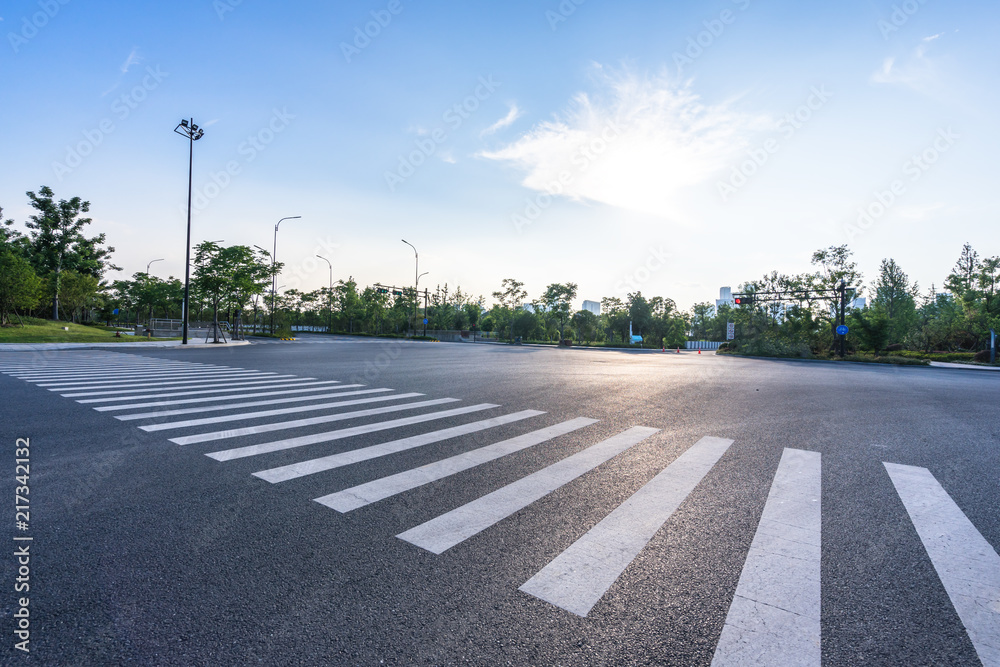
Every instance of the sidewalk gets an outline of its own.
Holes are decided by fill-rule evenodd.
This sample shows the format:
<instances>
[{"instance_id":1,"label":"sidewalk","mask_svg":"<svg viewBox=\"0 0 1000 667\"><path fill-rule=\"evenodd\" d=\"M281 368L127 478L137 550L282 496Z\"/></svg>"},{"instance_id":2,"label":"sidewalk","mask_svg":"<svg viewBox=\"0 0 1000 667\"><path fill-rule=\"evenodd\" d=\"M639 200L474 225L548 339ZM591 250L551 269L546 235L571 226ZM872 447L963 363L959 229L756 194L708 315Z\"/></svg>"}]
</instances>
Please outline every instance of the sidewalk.
<instances>
[{"instance_id":1,"label":"sidewalk","mask_svg":"<svg viewBox=\"0 0 1000 667\"><path fill-rule=\"evenodd\" d=\"M216 344L199 339L189 338L188 345L182 345L182 341L146 341L103 343L86 342L74 343L12 343L0 344L0 351L35 351L58 350L91 349L180 348L186 349L203 348L214 348L250 345L250 341L237 341Z\"/></svg>"}]
</instances>

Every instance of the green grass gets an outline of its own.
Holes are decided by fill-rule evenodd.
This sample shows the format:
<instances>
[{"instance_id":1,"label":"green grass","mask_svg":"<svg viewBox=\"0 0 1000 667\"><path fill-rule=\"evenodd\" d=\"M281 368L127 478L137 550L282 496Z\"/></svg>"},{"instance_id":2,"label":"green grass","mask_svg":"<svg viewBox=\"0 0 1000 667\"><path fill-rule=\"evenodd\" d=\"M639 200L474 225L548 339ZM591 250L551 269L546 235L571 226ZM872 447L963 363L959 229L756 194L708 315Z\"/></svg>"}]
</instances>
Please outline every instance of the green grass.
<instances>
[{"instance_id":1,"label":"green grass","mask_svg":"<svg viewBox=\"0 0 1000 667\"><path fill-rule=\"evenodd\" d=\"M62 343L125 342L133 342L147 340L141 336L128 336L124 335L120 338L115 338L115 329L101 326L87 326L60 321L42 320L34 318L24 318L25 326L0 327L0 343ZM68 327L69 331L64 331L61 327ZM156 340L175 340L173 339L152 339Z\"/></svg>"}]
</instances>

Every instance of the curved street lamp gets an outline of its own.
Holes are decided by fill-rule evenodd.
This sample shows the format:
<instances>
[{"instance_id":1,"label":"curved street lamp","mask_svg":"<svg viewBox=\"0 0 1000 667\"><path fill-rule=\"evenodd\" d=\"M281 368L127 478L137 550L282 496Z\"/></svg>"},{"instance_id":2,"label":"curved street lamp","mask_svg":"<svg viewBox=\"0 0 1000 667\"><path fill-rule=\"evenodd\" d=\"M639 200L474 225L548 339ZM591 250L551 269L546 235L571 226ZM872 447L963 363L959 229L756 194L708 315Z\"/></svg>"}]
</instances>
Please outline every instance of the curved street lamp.
<instances>
[{"instance_id":1,"label":"curved street lamp","mask_svg":"<svg viewBox=\"0 0 1000 667\"><path fill-rule=\"evenodd\" d=\"M415 256L415 275L414 298L413 321L413 334L414 336L417 322L417 293L420 274L419 273L419 261L417 249L410 243L403 239L401 239L403 243L409 245L414 250Z\"/></svg>"},{"instance_id":2,"label":"curved street lamp","mask_svg":"<svg viewBox=\"0 0 1000 667\"><path fill-rule=\"evenodd\" d=\"M161 258L159 259L154 259L147 263L146 278L148 282L149 272L151 264L160 261L165 261ZM153 313L153 304L151 299L150 306L149 324L151 324Z\"/></svg>"},{"instance_id":3,"label":"curved street lamp","mask_svg":"<svg viewBox=\"0 0 1000 667\"><path fill-rule=\"evenodd\" d=\"M185 265L185 284L183 310L182 339L182 345L188 345L188 333L190 282L191 217L193 158L193 143L204 136L204 130L195 125L193 118L189 120L182 120L174 131L179 134L189 139L189 178L187 224L186 256Z\"/></svg>"},{"instance_id":4,"label":"curved street lamp","mask_svg":"<svg viewBox=\"0 0 1000 667\"><path fill-rule=\"evenodd\" d=\"M315 256L326 261L329 267L330 274L329 281L328 302L328 306L330 314L330 319L327 332L332 334L332 264L328 258L318 255Z\"/></svg>"},{"instance_id":5,"label":"curved street lamp","mask_svg":"<svg viewBox=\"0 0 1000 667\"><path fill-rule=\"evenodd\" d=\"M274 332L274 313L276 282L276 273L272 272L272 279L271 312L270 332L273 336ZM276 264L276 243L277 233L281 222L290 219L298 219L302 216L291 216L282 218L276 223L274 231L274 240L272 258L272 271Z\"/></svg>"}]
</instances>

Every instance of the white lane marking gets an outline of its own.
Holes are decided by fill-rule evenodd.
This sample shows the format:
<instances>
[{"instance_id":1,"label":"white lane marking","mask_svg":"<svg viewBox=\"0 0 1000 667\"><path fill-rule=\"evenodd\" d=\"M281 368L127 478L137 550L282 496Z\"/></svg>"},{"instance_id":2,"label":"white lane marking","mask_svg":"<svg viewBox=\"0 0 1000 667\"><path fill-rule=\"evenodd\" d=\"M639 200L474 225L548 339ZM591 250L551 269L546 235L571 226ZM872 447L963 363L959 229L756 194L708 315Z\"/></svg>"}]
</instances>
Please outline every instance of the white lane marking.
<instances>
[{"instance_id":1,"label":"white lane marking","mask_svg":"<svg viewBox=\"0 0 1000 667\"><path fill-rule=\"evenodd\" d=\"M276 483L332 469L430 444L543 414L541 411L527 410L519 412L414 436L289 465L253 473L256 476L272 483Z\"/></svg>"},{"instance_id":2,"label":"white lane marking","mask_svg":"<svg viewBox=\"0 0 1000 667\"><path fill-rule=\"evenodd\" d=\"M460 401L454 398L441 398L393 406L287 421L277 422L250 427L218 431L174 438L170 441L182 445L213 441L309 426L357 418L415 409Z\"/></svg>"},{"instance_id":3,"label":"white lane marking","mask_svg":"<svg viewBox=\"0 0 1000 667\"><path fill-rule=\"evenodd\" d=\"M392 496L447 477L541 443L597 422L598 420L586 418L578 418L558 424L419 467L353 487L315 499L319 503L343 513L362 507ZM261 473L253 473L257 476L272 481L282 481L269 479Z\"/></svg>"},{"instance_id":4,"label":"white lane marking","mask_svg":"<svg viewBox=\"0 0 1000 667\"><path fill-rule=\"evenodd\" d=\"M196 385L205 388L227 387L231 389L238 389L245 386L250 385L266 383L281 379L296 380L296 376L292 375L274 375L265 379L249 381L245 381L241 378L225 382L202 384L196 381L183 383L189 385ZM98 396L106 396L118 394L133 394L151 391L154 389L145 388L147 389L138 389L114 390L90 392L61 394L61 396L75 398L79 397ZM165 388L168 392L174 389L184 389L187 387L182 386ZM125 400L131 400L135 397L124 396Z\"/></svg>"},{"instance_id":5,"label":"white lane marking","mask_svg":"<svg viewBox=\"0 0 1000 667\"><path fill-rule=\"evenodd\" d=\"M626 431L601 442L471 502L397 535L401 539L436 554L440 553L473 536L602 464L660 430L647 427L634 427Z\"/></svg>"},{"instance_id":6,"label":"white lane marking","mask_svg":"<svg viewBox=\"0 0 1000 667\"><path fill-rule=\"evenodd\" d=\"M315 378L297 378L292 376L288 379L284 379L242 383L239 387L228 385L224 389L191 390L178 392L172 389L171 393L157 394L150 394L135 396L128 395L105 398L76 400L79 404L87 404L152 399L211 394L225 394L236 393L235 397L242 398L246 396L243 392L245 386L254 385L262 385L250 387L252 391L264 389L304 386L318 383L310 382L300 382L300 380L315 380ZM215 396L211 400L224 400L227 396ZM110 409L120 409L117 405Z\"/></svg>"},{"instance_id":7,"label":"white lane marking","mask_svg":"<svg viewBox=\"0 0 1000 667\"><path fill-rule=\"evenodd\" d=\"M164 362L133 363L129 362L123 363L118 358L84 363L76 362L56 367L40 368L28 366L23 366L19 368L0 368L0 372L28 376L44 376L77 374L88 372L127 372L131 369L146 368L227 368L227 366L186 362L162 361Z\"/></svg>"},{"instance_id":8,"label":"white lane marking","mask_svg":"<svg viewBox=\"0 0 1000 667\"><path fill-rule=\"evenodd\" d=\"M161 380L178 380L218 375L244 375L252 373L275 373L249 369L213 369L189 370L175 370L155 372L141 372L118 375L104 374L92 378L74 379L69 378L56 380L51 379L39 380L28 380L37 386L49 388L63 386L99 385L118 384L129 382L149 382Z\"/></svg>"},{"instance_id":9,"label":"white lane marking","mask_svg":"<svg viewBox=\"0 0 1000 667\"><path fill-rule=\"evenodd\" d=\"M145 372L177 370L196 370L238 368L225 366L171 362L159 363L129 363L123 364L118 360L108 360L102 362L90 364L74 364L63 367L44 370L27 368L7 370L3 372L25 379L30 378L56 378L72 376L109 374L125 374L138 371Z\"/></svg>"},{"instance_id":10,"label":"white lane marking","mask_svg":"<svg viewBox=\"0 0 1000 667\"><path fill-rule=\"evenodd\" d=\"M35 385L54 392L65 391L84 391L102 389L120 389L158 387L168 387L174 385L187 385L210 381L219 381L226 380L237 381L244 378L258 378L278 375L274 372L240 371L238 372L215 372L200 374L187 374L180 376L174 376L152 381L114 381L95 383L83 383L83 386L61 384L51 385Z\"/></svg>"},{"instance_id":11,"label":"white lane marking","mask_svg":"<svg viewBox=\"0 0 1000 667\"><path fill-rule=\"evenodd\" d=\"M803 666L819 666L821 662L821 454L816 452L785 448L773 481L713 658L712 667L740 666L750 664Z\"/></svg>"},{"instance_id":12,"label":"white lane marking","mask_svg":"<svg viewBox=\"0 0 1000 667\"><path fill-rule=\"evenodd\" d=\"M85 380L93 380L103 377L117 378L150 375L220 371L254 370L240 367L218 366L192 366L172 364L160 365L120 366L121 365L110 366L104 364L94 368L83 368L55 373L33 373L16 375L21 379L28 381L43 382Z\"/></svg>"},{"instance_id":13,"label":"white lane marking","mask_svg":"<svg viewBox=\"0 0 1000 667\"><path fill-rule=\"evenodd\" d=\"M226 370L224 367L220 368L180 367L172 365L148 365L123 367L119 366L111 367L103 365L90 368L79 368L72 371L61 371L57 373L6 373L12 376L30 382L72 381L77 380L94 380L104 377L130 377L137 374L145 374L218 370Z\"/></svg>"},{"instance_id":14,"label":"white lane marking","mask_svg":"<svg viewBox=\"0 0 1000 667\"><path fill-rule=\"evenodd\" d=\"M355 399L269 410L218 416L141 426L139 428L145 431L150 432L237 421L304 412L398 400L424 396L425 394L412 392L408 393ZM410 404L394 407L395 410L406 410ZM361 413L343 413L343 415L357 414Z\"/></svg>"},{"instance_id":15,"label":"white lane marking","mask_svg":"<svg viewBox=\"0 0 1000 667\"><path fill-rule=\"evenodd\" d=\"M291 386L305 386L311 388L269 391L231 396L214 396L195 398L180 399L142 403L93 407L97 411L105 411L135 409L151 407L161 407L165 406L220 401L227 401L234 397L239 399L316 392L338 389L339 390L366 386L361 384L352 384L340 385L338 381L319 381L300 383ZM216 406L211 406L211 409L225 409L228 403L223 403ZM318 397L304 396L301 400L310 400ZM340 386L335 387L327 386L335 384ZM275 404L282 401L274 400ZM153 414L165 414L163 413L149 413Z\"/></svg>"},{"instance_id":16,"label":"white lane marking","mask_svg":"<svg viewBox=\"0 0 1000 667\"><path fill-rule=\"evenodd\" d=\"M208 453L209 457L219 461L225 461L315 444L333 441L364 434L406 426L499 407L494 404L480 404L460 408L343 429L322 433L238 448ZM181 439L172 439L173 443ZM181 442L177 444L188 444Z\"/></svg>"},{"instance_id":17,"label":"white lane marking","mask_svg":"<svg viewBox=\"0 0 1000 667\"><path fill-rule=\"evenodd\" d=\"M1000 556L976 528L931 473L925 468L888 463L883 463L926 551L983 665L993 667L1000 665Z\"/></svg>"},{"instance_id":18,"label":"white lane marking","mask_svg":"<svg viewBox=\"0 0 1000 667\"><path fill-rule=\"evenodd\" d=\"M334 393L319 394L278 399L273 398L263 401L254 401L239 403L225 403L207 406L130 414L126 415L116 415L115 418L122 421L126 421L210 412L268 405L310 401L387 392L394 391L388 387L354 391L338 391ZM221 400L217 398L212 399L190 399L196 401ZM346 385L342 387L337 387L332 389L341 389L345 387L362 385ZM238 398L246 398L254 395L243 395Z\"/></svg>"},{"instance_id":19,"label":"white lane marking","mask_svg":"<svg viewBox=\"0 0 1000 667\"><path fill-rule=\"evenodd\" d=\"M702 438L520 587L521 591L582 617L586 616L687 497L731 446L732 440L708 436Z\"/></svg>"}]
</instances>

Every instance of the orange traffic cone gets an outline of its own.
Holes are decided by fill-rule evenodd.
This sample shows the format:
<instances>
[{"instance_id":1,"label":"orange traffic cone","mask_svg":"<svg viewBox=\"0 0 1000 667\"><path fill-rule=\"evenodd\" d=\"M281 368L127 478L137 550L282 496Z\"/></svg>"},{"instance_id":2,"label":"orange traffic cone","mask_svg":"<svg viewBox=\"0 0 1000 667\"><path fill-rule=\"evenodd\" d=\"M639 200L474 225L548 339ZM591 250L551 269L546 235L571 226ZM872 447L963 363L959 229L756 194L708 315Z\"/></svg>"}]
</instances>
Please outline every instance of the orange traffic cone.
<instances>
[{"instance_id":1,"label":"orange traffic cone","mask_svg":"<svg viewBox=\"0 0 1000 667\"><path fill-rule=\"evenodd\" d=\"M701 352L701 349L698 349L698 353L700 356Z\"/></svg>"}]
</instances>

